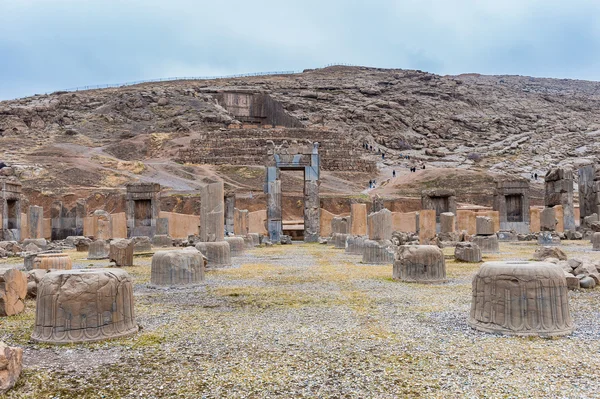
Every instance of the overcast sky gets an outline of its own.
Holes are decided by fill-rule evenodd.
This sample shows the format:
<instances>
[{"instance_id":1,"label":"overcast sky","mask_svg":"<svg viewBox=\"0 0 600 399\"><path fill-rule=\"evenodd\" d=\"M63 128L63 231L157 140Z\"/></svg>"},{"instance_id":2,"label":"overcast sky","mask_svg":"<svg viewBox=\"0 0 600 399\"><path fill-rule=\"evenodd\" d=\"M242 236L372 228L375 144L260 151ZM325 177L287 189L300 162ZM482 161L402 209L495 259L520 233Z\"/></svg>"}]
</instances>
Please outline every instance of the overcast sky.
<instances>
[{"instance_id":1,"label":"overcast sky","mask_svg":"<svg viewBox=\"0 0 600 399\"><path fill-rule=\"evenodd\" d=\"M440 74L455 74L473 72L485 74L508 74L600 80L600 0L372 0L368 1L334 0L263 1L259 0L0 0L0 100L80 86L180 76L206 76L268 71L299 70L337 63L393 68L418 69Z\"/></svg>"}]
</instances>

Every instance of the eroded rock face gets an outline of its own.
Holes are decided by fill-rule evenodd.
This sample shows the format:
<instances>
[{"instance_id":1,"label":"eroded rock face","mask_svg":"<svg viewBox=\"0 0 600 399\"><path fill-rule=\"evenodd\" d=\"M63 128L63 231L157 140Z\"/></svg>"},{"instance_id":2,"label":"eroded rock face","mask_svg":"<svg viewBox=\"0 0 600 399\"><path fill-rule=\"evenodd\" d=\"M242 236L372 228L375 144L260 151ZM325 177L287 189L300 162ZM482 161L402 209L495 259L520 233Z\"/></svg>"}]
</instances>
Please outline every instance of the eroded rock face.
<instances>
[{"instance_id":1,"label":"eroded rock face","mask_svg":"<svg viewBox=\"0 0 600 399\"><path fill-rule=\"evenodd\" d=\"M244 239L241 237L225 237L224 240L229 244L231 256L242 256L245 250L245 246Z\"/></svg>"},{"instance_id":2,"label":"eroded rock face","mask_svg":"<svg viewBox=\"0 0 600 399\"><path fill-rule=\"evenodd\" d=\"M194 248L188 248L184 250L159 251L154 254L152 258L151 273L151 284L159 286L177 286L194 285L199 283L204 280L204 268L207 262L206 258L199 251Z\"/></svg>"},{"instance_id":3,"label":"eroded rock face","mask_svg":"<svg viewBox=\"0 0 600 399\"><path fill-rule=\"evenodd\" d=\"M22 368L22 363L23 349L18 347L9 347L4 342L0 342L0 394L4 394L15 385L20 375Z\"/></svg>"},{"instance_id":4,"label":"eroded rock face","mask_svg":"<svg viewBox=\"0 0 600 399\"><path fill-rule=\"evenodd\" d=\"M231 255L229 243L225 241L218 242L201 242L196 244L195 248L201 252L207 259L207 263L206 267L209 269L212 268L216 268L227 267L231 266Z\"/></svg>"},{"instance_id":5,"label":"eroded rock face","mask_svg":"<svg viewBox=\"0 0 600 399\"><path fill-rule=\"evenodd\" d=\"M114 338L134 334L138 329L135 319L132 281L128 273L120 269L85 269L79 270L58 271L46 274L39 282L36 306L36 317L34 330L32 336L32 341L58 344L77 342L90 342Z\"/></svg>"},{"instance_id":6,"label":"eroded rock face","mask_svg":"<svg viewBox=\"0 0 600 399\"><path fill-rule=\"evenodd\" d=\"M548 258L555 258L561 260L567 260L567 256L560 248L556 247L545 246L537 249L533 255L533 260L541 261Z\"/></svg>"},{"instance_id":7,"label":"eroded rock face","mask_svg":"<svg viewBox=\"0 0 600 399\"><path fill-rule=\"evenodd\" d=\"M51 269L62 270L72 270L72 261L69 255L64 253L45 253L43 254L39 254L34 258L33 263L33 269L43 269L47 270Z\"/></svg>"},{"instance_id":8,"label":"eroded rock face","mask_svg":"<svg viewBox=\"0 0 600 399\"><path fill-rule=\"evenodd\" d=\"M117 267L126 266L133 266L133 253L134 245L132 240L126 239L117 239L110 242L109 256L109 260L115 263Z\"/></svg>"},{"instance_id":9,"label":"eroded rock face","mask_svg":"<svg viewBox=\"0 0 600 399\"><path fill-rule=\"evenodd\" d=\"M456 245L454 254L456 261L467 262L481 262L482 258L481 250L477 244L470 242L461 242Z\"/></svg>"},{"instance_id":10,"label":"eroded rock face","mask_svg":"<svg viewBox=\"0 0 600 399\"><path fill-rule=\"evenodd\" d=\"M430 245L403 245L398 248L396 252L393 270L393 278L407 282L432 283L438 283L446 281L446 268L444 256L442 250L436 246Z\"/></svg>"},{"instance_id":11,"label":"eroded rock face","mask_svg":"<svg viewBox=\"0 0 600 399\"><path fill-rule=\"evenodd\" d=\"M541 262L511 261L507 262L485 262L473 278L472 289L472 300L470 316L468 321L470 326L481 331L523 336L534 335L549 336L570 334L573 329L568 303L568 290L564 273L560 266L551 263Z\"/></svg>"},{"instance_id":12,"label":"eroded rock face","mask_svg":"<svg viewBox=\"0 0 600 399\"><path fill-rule=\"evenodd\" d=\"M14 269L0 269L0 316L12 316L20 313L25 309L25 305L24 301L27 295L27 277L22 271L12 268Z\"/></svg>"}]
</instances>

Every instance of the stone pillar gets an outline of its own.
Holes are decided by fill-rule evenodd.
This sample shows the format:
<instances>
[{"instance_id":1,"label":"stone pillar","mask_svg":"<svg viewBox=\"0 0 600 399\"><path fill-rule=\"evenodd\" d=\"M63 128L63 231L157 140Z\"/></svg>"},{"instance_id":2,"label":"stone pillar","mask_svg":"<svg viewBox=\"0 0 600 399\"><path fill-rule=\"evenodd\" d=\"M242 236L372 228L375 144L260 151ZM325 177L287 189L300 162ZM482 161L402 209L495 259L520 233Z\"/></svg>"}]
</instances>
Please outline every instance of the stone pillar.
<instances>
[{"instance_id":1,"label":"stone pillar","mask_svg":"<svg viewBox=\"0 0 600 399\"><path fill-rule=\"evenodd\" d=\"M545 177L545 207L563 206L563 216L561 221L564 226L564 230L575 230L575 223L573 201L573 174L571 170L560 168L553 168L548 171Z\"/></svg>"},{"instance_id":2,"label":"stone pillar","mask_svg":"<svg viewBox=\"0 0 600 399\"><path fill-rule=\"evenodd\" d=\"M87 215L87 205L85 199L80 199L76 201L75 224L75 236L83 236L84 228L84 220Z\"/></svg>"},{"instance_id":3,"label":"stone pillar","mask_svg":"<svg viewBox=\"0 0 600 399\"><path fill-rule=\"evenodd\" d=\"M363 236L367 234L367 209L366 204L354 203L356 204L351 204L351 234L357 236Z\"/></svg>"},{"instance_id":4,"label":"stone pillar","mask_svg":"<svg viewBox=\"0 0 600 399\"><path fill-rule=\"evenodd\" d=\"M96 210L93 215L95 231L93 232L94 240L108 240L112 238L112 219L111 215L107 212L103 210Z\"/></svg>"},{"instance_id":5,"label":"stone pillar","mask_svg":"<svg viewBox=\"0 0 600 399\"><path fill-rule=\"evenodd\" d=\"M578 170L578 184L579 196L580 218L580 224L582 227L584 218L595 213L600 215L594 196L595 166L591 164L583 167Z\"/></svg>"},{"instance_id":6,"label":"stone pillar","mask_svg":"<svg viewBox=\"0 0 600 399\"><path fill-rule=\"evenodd\" d=\"M372 213L378 212L384 209L385 209L384 202L382 198L378 195L376 195L372 200Z\"/></svg>"},{"instance_id":7,"label":"stone pillar","mask_svg":"<svg viewBox=\"0 0 600 399\"><path fill-rule=\"evenodd\" d=\"M351 225L351 219L352 218L348 217L337 216L332 219L331 226L331 230L332 234L348 234L350 233Z\"/></svg>"},{"instance_id":8,"label":"stone pillar","mask_svg":"<svg viewBox=\"0 0 600 399\"><path fill-rule=\"evenodd\" d=\"M445 212L440 215L440 232L443 233L454 233L455 231L455 216L453 213L449 212Z\"/></svg>"},{"instance_id":9,"label":"stone pillar","mask_svg":"<svg viewBox=\"0 0 600 399\"><path fill-rule=\"evenodd\" d=\"M233 231L232 231L235 235L246 236L249 232L249 214L248 210L240 210L236 208L234 209L233 224Z\"/></svg>"},{"instance_id":10,"label":"stone pillar","mask_svg":"<svg viewBox=\"0 0 600 399\"><path fill-rule=\"evenodd\" d=\"M436 232L436 210L421 210L419 213L419 238L420 244L428 244L431 239L435 238Z\"/></svg>"},{"instance_id":11,"label":"stone pillar","mask_svg":"<svg viewBox=\"0 0 600 399\"><path fill-rule=\"evenodd\" d=\"M269 236L269 240L273 243L278 243L281 241L282 229L282 198L280 174L278 167L267 167L265 190L267 197L267 227Z\"/></svg>"},{"instance_id":12,"label":"stone pillar","mask_svg":"<svg viewBox=\"0 0 600 399\"><path fill-rule=\"evenodd\" d=\"M236 198L234 193L229 193L225 198L225 230L230 234L239 234L235 232L235 202Z\"/></svg>"},{"instance_id":13,"label":"stone pillar","mask_svg":"<svg viewBox=\"0 0 600 399\"><path fill-rule=\"evenodd\" d=\"M28 218L29 238L35 239L44 238L43 231L43 207L35 206L30 206L29 209Z\"/></svg>"},{"instance_id":14,"label":"stone pillar","mask_svg":"<svg viewBox=\"0 0 600 399\"><path fill-rule=\"evenodd\" d=\"M319 178L318 163L317 168L310 166L305 167L304 198L304 242L317 242L320 235L320 213Z\"/></svg>"},{"instance_id":15,"label":"stone pillar","mask_svg":"<svg viewBox=\"0 0 600 399\"><path fill-rule=\"evenodd\" d=\"M51 238L53 240L59 240L64 239L62 232L62 223L63 211L62 202L58 201L54 201L51 206L51 227L52 231Z\"/></svg>"},{"instance_id":16,"label":"stone pillar","mask_svg":"<svg viewBox=\"0 0 600 399\"><path fill-rule=\"evenodd\" d=\"M368 235L370 240L379 241L390 240L392 235L392 213L388 210L384 208L384 209L378 212L373 213L369 214L368 219Z\"/></svg>"},{"instance_id":17,"label":"stone pillar","mask_svg":"<svg viewBox=\"0 0 600 399\"><path fill-rule=\"evenodd\" d=\"M204 242L219 242L224 240L224 198L223 194L224 186L222 181L208 184L201 189L201 213L200 240Z\"/></svg>"},{"instance_id":18,"label":"stone pillar","mask_svg":"<svg viewBox=\"0 0 600 399\"><path fill-rule=\"evenodd\" d=\"M540 231L556 231L557 220L556 219L555 208L544 208L540 214Z\"/></svg>"},{"instance_id":19,"label":"stone pillar","mask_svg":"<svg viewBox=\"0 0 600 399\"><path fill-rule=\"evenodd\" d=\"M117 267L126 266L133 266L133 256L134 244L132 240L126 239L117 239L119 240L114 240L110 243L109 256L109 261L113 262L114 261Z\"/></svg>"}]
</instances>

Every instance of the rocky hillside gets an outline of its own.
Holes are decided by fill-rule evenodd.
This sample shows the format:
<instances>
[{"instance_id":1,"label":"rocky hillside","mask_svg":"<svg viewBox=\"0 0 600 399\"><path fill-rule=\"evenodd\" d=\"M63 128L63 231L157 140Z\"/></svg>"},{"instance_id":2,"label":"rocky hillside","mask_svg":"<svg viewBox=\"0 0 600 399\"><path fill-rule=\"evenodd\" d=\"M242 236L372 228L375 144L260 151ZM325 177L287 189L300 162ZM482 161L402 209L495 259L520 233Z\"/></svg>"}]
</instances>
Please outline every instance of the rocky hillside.
<instances>
[{"instance_id":1,"label":"rocky hillside","mask_svg":"<svg viewBox=\"0 0 600 399\"><path fill-rule=\"evenodd\" d=\"M153 180L179 191L195 190L205 177L220 175L237 190L261 190L261 166L258 162L246 168L231 168L181 163L181 149L202 145L203 138L249 122L223 100L223 93L248 93L267 97L269 109L291 127L313 129L321 142L327 143L328 137L347 136L347 142L355 144L356 153L351 156L379 163L380 178L386 178L392 168L404 173L407 166L417 165L432 168L472 169L488 173L530 174L536 172L542 176L549 165L557 164L575 165L595 160L600 151L600 83L512 76L486 76L478 75L440 76L419 71L347 67L328 67L299 74L196 81L174 81L78 92L59 92L0 103L0 142L3 148L1 160L13 166L27 188L52 192L85 188L101 189L118 187L130 180ZM362 190L370 174L333 172L324 173L324 191L353 192ZM385 158L362 148L365 142L386 154Z\"/></svg>"}]
</instances>

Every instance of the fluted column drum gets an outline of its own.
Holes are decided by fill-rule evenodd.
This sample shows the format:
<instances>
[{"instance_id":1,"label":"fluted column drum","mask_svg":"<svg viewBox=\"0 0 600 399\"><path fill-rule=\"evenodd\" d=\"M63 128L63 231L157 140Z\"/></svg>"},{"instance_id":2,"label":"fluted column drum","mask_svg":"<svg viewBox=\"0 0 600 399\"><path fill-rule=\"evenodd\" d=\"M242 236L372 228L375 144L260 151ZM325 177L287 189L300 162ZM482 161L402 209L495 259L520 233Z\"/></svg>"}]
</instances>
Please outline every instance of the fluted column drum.
<instances>
[{"instance_id":1,"label":"fluted column drum","mask_svg":"<svg viewBox=\"0 0 600 399\"><path fill-rule=\"evenodd\" d=\"M82 270L66 270L47 273L39 282L36 306L36 317L34 330L32 336L33 341L56 344L99 341L134 334L138 329L135 318L132 281L128 273L120 269L84 269Z\"/></svg>"},{"instance_id":2,"label":"fluted column drum","mask_svg":"<svg viewBox=\"0 0 600 399\"><path fill-rule=\"evenodd\" d=\"M439 247L432 245L402 245L397 248L393 270L393 278L407 282L426 283L440 283L446 281L446 266L443 252Z\"/></svg>"},{"instance_id":3,"label":"fluted column drum","mask_svg":"<svg viewBox=\"0 0 600 399\"><path fill-rule=\"evenodd\" d=\"M64 253L49 253L47 254L39 254L34 258L33 263L33 269L43 269L47 270L51 269L60 270L72 270L72 261L69 255Z\"/></svg>"},{"instance_id":4,"label":"fluted column drum","mask_svg":"<svg viewBox=\"0 0 600 399\"><path fill-rule=\"evenodd\" d=\"M159 286L176 286L193 285L198 284L204 280L204 273L205 259L202 254L194 248L187 248L183 250L159 251L154 254L152 258L151 269L151 284Z\"/></svg>"},{"instance_id":5,"label":"fluted column drum","mask_svg":"<svg viewBox=\"0 0 600 399\"><path fill-rule=\"evenodd\" d=\"M345 249L346 244L346 240L349 235L348 234L340 233L335 233L332 235L334 246L334 248L339 249Z\"/></svg>"},{"instance_id":6,"label":"fluted column drum","mask_svg":"<svg viewBox=\"0 0 600 399\"><path fill-rule=\"evenodd\" d=\"M569 308L567 283L562 268L555 264L543 262L511 261L498 262L483 263L472 282L472 299L470 316L468 322L471 327L481 331L511 335L526 336L534 335L549 336L570 334L573 330Z\"/></svg>"},{"instance_id":7,"label":"fluted column drum","mask_svg":"<svg viewBox=\"0 0 600 399\"><path fill-rule=\"evenodd\" d=\"M200 251L207 259L207 264L206 266L208 269L213 268L218 268L231 266L231 259L230 246L228 242L224 241L218 242L201 242L195 245L196 249Z\"/></svg>"},{"instance_id":8,"label":"fluted column drum","mask_svg":"<svg viewBox=\"0 0 600 399\"><path fill-rule=\"evenodd\" d=\"M392 264L394 260L394 255L391 242L387 241L388 242L384 241L381 243L371 240L366 240L364 244L363 252L362 263L369 264Z\"/></svg>"},{"instance_id":9,"label":"fluted column drum","mask_svg":"<svg viewBox=\"0 0 600 399\"><path fill-rule=\"evenodd\" d=\"M224 240L229 244L230 248L230 254L235 257L238 256L242 256L245 250L246 245L243 237L225 237Z\"/></svg>"},{"instance_id":10,"label":"fluted column drum","mask_svg":"<svg viewBox=\"0 0 600 399\"><path fill-rule=\"evenodd\" d=\"M364 236L356 236L348 235L346 240L345 253L349 254L358 255L362 255L364 251L365 241L368 239Z\"/></svg>"}]
</instances>

